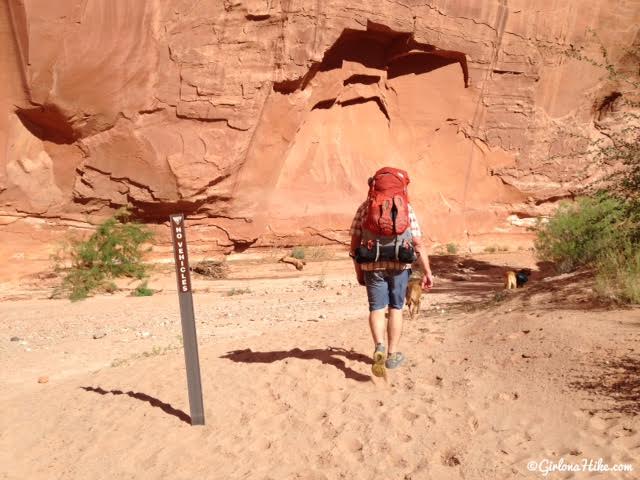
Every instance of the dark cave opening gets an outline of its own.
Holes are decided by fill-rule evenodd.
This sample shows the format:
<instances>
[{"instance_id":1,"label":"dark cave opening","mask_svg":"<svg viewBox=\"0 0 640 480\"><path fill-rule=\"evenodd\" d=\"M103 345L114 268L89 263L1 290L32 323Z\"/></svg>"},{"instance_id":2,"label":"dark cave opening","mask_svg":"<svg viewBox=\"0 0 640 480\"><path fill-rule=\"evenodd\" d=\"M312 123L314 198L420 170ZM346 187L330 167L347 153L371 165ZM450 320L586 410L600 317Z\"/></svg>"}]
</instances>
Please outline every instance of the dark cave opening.
<instances>
[{"instance_id":1,"label":"dark cave opening","mask_svg":"<svg viewBox=\"0 0 640 480\"><path fill-rule=\"evenodd\" d=\"M392 79L398 77L411 74L419 74L426 73L445 66L458 62L454 59L443 57L432 53L422 52L417 52L398 57L391 62L388 69L388 79Z\"/></svg>"},{"instance_id":2,"label":"dark cave opening","mask_svg":"<svg viewBox=\"0 0 640 480\"><path fill-rule=\"evenodd\" d=\"M389 79L404 75L425 73L453 63L459 63L463 72L465 88L467 87L469 78L465 53L455 51L441 50L432 45L417 42L411 33L395 31L385 26L369 22L366 30L345 29L331 47L325 52L322 61L312 64L306 74L301 77L274 83L273 90L285 94L292 93L299 89L304 90L317 73L342 68L344 61L358 63L366 67L381 70L387 70ZM345 85L355 83L372 84L378 81L375 75L354 75L344 82Z\"/></svg>"},{"instance_id":3,"label":"dark cave opening","mask_svg":"<svg viewBox=\"0 0 640 480\"><path fill-rule=\"evenodd\" d=\"M380 81L380 76L375 75L355 74L343 81L344 86L351 84L360 84L369 85L374 84Z\"/></svg>"},{"instance_id":4,"label":"dark cave opening","mask_svg":"<svg viewBox=\"0 0 640 480\"><path fill-rule=\"evenodd\" d=\"M614 91L606 96L599 102L596 101L595 109L596 111L596 116L598 121L602 120L607 117L608 114L615 112L619 105L619 101L622 97L622 92Z\"/></svg>"},{"instance_id":5,"label":"dark cave opening","mask_svg":"<svg viewBox=\"0 0 640 480\"><path fill-rule=\"evenodd\" d=\"M64 116L57 107L45 105L27 109L19 109L15 112L22 123L34 136L42 140L58 144L72 144L79 138L72 128L67 117Z\"/></svg>"}]
</instances>

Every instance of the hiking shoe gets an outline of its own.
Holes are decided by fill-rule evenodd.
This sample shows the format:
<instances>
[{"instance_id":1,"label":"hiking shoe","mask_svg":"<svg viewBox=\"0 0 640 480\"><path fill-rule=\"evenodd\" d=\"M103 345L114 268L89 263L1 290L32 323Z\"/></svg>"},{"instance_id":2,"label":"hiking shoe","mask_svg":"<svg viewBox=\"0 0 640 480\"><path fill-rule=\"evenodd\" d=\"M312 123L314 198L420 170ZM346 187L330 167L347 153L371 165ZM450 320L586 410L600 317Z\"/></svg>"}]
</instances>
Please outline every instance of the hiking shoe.
<instances>
[{"instance_id":1,"label":"hiking shoe","mask_svg":"<svg viewBox=\"0 0 640 480\"><path fill-rule=\"evenodd\" d=\"M373 359L372 372L375 376L380 377L384 377L385 373L385 361L387 356L385 347L383 343L378 343L373 354Z\"/></svg>"},{"instance_id":2,"label":"hiking shoe","mask_svg":"<svg viewBox=\"0 0 640 480\"><path fill-rule=\"evenodd\" d=\"M386 368L391 369L397 368L398 367L404 362L405 358L403 354L399 352L396 352L389 355L385 363Z\"/></svg>"}]
</instances>

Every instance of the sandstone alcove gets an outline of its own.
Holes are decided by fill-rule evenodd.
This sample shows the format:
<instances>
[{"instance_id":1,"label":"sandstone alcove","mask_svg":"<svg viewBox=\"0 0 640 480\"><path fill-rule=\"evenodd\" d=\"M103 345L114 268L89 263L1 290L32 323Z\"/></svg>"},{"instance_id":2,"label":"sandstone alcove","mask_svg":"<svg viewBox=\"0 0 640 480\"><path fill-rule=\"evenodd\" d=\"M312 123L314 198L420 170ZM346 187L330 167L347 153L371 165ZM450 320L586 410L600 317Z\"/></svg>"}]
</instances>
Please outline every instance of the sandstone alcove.
<instances>
[{"instance_id":1,"label":"sandstone alcove","mask_svg":"<svg viewBox=\"0 0 640 480\"><path fill-rule=\"evenodd\" d=\"M462 226L461 195L468 174L474 182L473 199L485 203L498 196L509 196L511 189L488 175L482 154L479 162L469 162L471 149L477 148L461 129L471 124L478 95L468 88L469 78L464 52L440 50L435 46L416 42L411 34L398 32L370 22L367 29L362 31L346 29L326 52L322 60L312 65L303 77L276 83L267 101L244 167L240 173L237 188L250 193L234 208L247 216L265 214L261 219L266 228L278 229L296 218L299 224L319 229L331 226L337 217L349 215L354 206L364 198L367 176L383 165L395 165L408 170L417 181L410 186L412 201L421 212L430 212L436 202L441 216L449 222L453 218Z\"/></svg>"}]
</instances>

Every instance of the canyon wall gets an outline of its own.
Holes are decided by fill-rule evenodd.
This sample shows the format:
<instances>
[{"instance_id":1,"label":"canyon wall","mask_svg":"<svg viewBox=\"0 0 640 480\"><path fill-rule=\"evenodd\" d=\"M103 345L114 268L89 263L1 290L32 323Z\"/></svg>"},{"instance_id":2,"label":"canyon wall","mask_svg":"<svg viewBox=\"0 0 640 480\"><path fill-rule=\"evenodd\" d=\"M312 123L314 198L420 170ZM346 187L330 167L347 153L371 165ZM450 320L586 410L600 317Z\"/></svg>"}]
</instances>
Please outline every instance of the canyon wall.
<instances>
[{"instance_id":1,"label":"canyon wall","mask_svg":"<svg viewBox=\"0 0 640 480\"><path fill-rule=\"evenodd\" d=\"M86 229L125 204L168 239L166 222L169 212L185 212L194 248L202 252L232 252L256 246L345 241L352 214L366 195L367 177L385 164L405 168L411 176L410 195L427 238L433 243L456 242L470 249L497 242L524 244L530 239L526 226L603 174L603 166L580 154L587 142L607 134L596 124L611 93L620 90L605 68L577 58L573 51L600 62L604 49L615 66L637 61L624 52L639 39L640 1L522 0L151 0L133 2L129 0L1 0L0 9L0 233L3 237L1 256L17 259L44 258L70 229Z\"/></svg>"}]
</instances>

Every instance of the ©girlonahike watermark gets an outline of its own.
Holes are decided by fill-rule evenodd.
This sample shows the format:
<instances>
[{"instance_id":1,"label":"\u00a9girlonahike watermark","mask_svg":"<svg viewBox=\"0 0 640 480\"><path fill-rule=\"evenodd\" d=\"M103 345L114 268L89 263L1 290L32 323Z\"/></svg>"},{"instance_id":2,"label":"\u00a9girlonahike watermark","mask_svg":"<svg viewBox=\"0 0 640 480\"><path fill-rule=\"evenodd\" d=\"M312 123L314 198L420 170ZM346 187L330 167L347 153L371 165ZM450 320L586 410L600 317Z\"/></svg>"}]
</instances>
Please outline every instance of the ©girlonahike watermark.
<instances>
[{"instance_id":1,"label":"\u00a9girlonahike watermark","mask_svg":"<svg viewBox=\"0 0 640 480\"><path fill-rule=\"evenodd\" d=\"M595 473L618 472L630 473L634 471L634 466L631 464L616 464L610 465L604 462L603 457L596 460L584 458L576 462L565 462L564 458L560 458L559 460L555 461L551 459L532 460L527 463L527 469L532 472L539 472L544 478L555 472L590 472Z\"/></svg>"}]
</instances>

